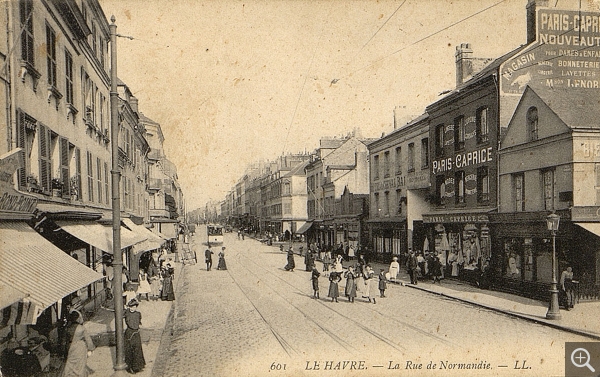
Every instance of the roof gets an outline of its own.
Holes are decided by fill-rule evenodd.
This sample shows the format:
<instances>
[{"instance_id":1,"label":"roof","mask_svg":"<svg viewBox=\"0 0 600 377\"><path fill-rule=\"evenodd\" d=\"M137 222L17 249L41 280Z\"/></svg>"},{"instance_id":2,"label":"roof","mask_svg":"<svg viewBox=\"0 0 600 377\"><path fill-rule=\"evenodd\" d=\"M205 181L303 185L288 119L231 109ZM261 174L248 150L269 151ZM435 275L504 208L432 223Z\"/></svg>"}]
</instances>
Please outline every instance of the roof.
<instances>
[{"instance_id":1,"label":"roof","mask_svg":"<svg viewBox=\"0 0 600 377\"><path fill-rule=\"evenodd\" d=\"M305 171L304 170L307 165L311 162L309 161L305 161L293 167L290 171L286 173L283 177L290 177L296 175L305 175Z\"/></svg>"},{"instance_id":2,"label":"roof","mask_svg":"<svg viewBox=\"0 0 600 377\"><path fill-rule=\"evenodd\" d=\"M157 125L161 125L159 123L147 117L142 113L140 111L139 116L140 123L141 122L148 123Z\"/></svg>"},{"instance_id":3,"label":"roof","mask_svg":"<svg viewBox=\"0 0 600 377\"><path fill-rule=\"evenodd\" d=\"M600 97L596 95L590 95L589 89L579 89L573 88L540 90L536 91L529 87L525 90L530 90L534 93L569 127L573 129L589 129L591 128L600 129Z\"/></svg>"},{"instance_id":4,"label":"roof","mask_svg":"<svg viewBox=\"0 0 600 377\"><path fill-rule=\"evenodd\" d=\"M73 292L103 278L103 276L84 265L55 246L23 222L0 222L0 274L0 281L3 286L9 286L28 295L27 299L37 306L37 312L33 319L43 310Z\"/></svg>"}]
</instances>

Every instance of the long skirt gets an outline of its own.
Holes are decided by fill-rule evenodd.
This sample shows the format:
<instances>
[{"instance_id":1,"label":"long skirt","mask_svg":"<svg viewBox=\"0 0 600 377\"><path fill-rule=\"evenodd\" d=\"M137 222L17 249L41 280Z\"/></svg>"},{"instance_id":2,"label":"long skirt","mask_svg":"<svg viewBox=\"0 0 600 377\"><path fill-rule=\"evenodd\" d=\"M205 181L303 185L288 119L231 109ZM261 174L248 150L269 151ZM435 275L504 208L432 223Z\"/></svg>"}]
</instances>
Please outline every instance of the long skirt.
<instances>
[{"instance_id":1,"label":"long skirt","mask_svg":"<svg viewBox=\"0 0 600 377\"><path fill-rule=\"evenodd\" d=\"M293 270L295 268L295 264L294 257L292 256L288 256L287 261L288 259L288 262L286 266L283 268L286 270Z\"/></svg>"},{"instance_id":2,"label":"long skirt","mask_svg":"<svg viewBox=\"0 0 600 377\"><path fill-rule=\"evenodd\" d=\"M161 287L161 283L159 278L157 277L150 279L150 285L151 289L150 296L158 298L160 295Z\"/></svg>"},{"instance_id":3,"label":"long skirt","mask_svg":"<svg viewBox=\"0 0 600 377\"><path fill-rule=\"evenodd\" d=\"M339 297L339 291L338 284L339 283L331 281L329 287L328 297L335 298Z\"/></svg>"},{"instance_id":4,"label":"long skirt","mask_svg":"<svg viewBox=\"0 0 600 377\"><path fill-rule=\"evenodd\" d=\"M312 280L312 286L314 291L319 291L319 282L318 278L314 278L310 280Z\"/></svg>"},{"instance_id":5,"label":"long skirt","mask_svg":"<svg viewBox=\"0 0 600 377\"><path fill-rule=\"evenodd\" d=\"M218 263L217 270L227 270L226 262L225 261L224 257L220 257Z\"/></svg>"},{"instance_id":6,"label":"long skirt","mask_svg":"<svg viewBox=\"0 0 600 377\"><path fill-rule=\"evenodd\" d=\"M141 371L145 366L145 359L143 353L140 332L139 334L139 330L134 330L127 328L125 332L124 340L125 344L124 350L125 356L125 361L129 369L135 372Z\"/></svg>"},{"instance_id":7,"label":"long skirt","mask_svg":"<svg viewBox=\"0 0 600 377\"><path fill-rule=\"evenodd\" d=\"M171 301L175 300L174 293L174 291L172 281L172 277L168 277L163 280L163 286L162 290L161 297L162 300Z\"/></svg>"},{"instance_id":8,"label":"long skirt","mask_svg":"<svg viewBox=\"0 0 600 377\"><path fill-rule=\"evenodd\" d=\"M354 279L347 279L345 289L345 296L351 298L357 297L356 296L356 284Z\"/></svg>"}]
</instances>

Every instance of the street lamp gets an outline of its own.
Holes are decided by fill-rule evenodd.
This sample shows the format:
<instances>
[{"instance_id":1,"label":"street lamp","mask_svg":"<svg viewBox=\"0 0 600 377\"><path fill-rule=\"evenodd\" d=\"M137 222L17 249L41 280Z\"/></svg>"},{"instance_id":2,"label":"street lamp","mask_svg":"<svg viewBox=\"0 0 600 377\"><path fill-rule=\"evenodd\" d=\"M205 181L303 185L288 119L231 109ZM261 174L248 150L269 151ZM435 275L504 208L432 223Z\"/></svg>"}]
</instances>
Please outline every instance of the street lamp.
<instances>
[{"instance_id":1,"label":"street lamp","mask_svg":"<svg viewBox=\"0 0 600 377\"><path fill-rule=\"evenodd\" d=\"M557 284L557 276L556 253L556 233L559 227L560 217L553 212L553 213L547 216L546 218L548 230L552 232L552 284L550 290L551 294L549 306L546 316L547 319L556 320L561 319L561 316L559 306Z\"/></svg>"}]
</instances>

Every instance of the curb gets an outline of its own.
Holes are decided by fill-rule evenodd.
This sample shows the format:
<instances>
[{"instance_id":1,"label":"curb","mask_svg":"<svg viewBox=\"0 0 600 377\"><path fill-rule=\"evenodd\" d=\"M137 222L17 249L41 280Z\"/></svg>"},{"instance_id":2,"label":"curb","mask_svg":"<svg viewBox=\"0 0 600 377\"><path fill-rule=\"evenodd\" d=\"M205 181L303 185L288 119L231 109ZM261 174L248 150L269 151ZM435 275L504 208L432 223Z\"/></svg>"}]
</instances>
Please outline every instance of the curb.
<instances>
[{"instance_id":1,"label":"curb","mask_svg":"<svg viewBox=\"0 0 600 377\"><path fill-rule=\"evenodd\" d=\"M483 304L469 300L460 298L444 293L433 291L427 288L421 287L403 282L399 282L400 285L408 287L426 292L451 299L477 306L493 311L532 322L538 324L547 326L556 329L572 333L578 335L591 338L595 340L600 340L600 335L569 327L547 321L524 314L508 311L507 310Z\"/></svg>"}]
</instances>

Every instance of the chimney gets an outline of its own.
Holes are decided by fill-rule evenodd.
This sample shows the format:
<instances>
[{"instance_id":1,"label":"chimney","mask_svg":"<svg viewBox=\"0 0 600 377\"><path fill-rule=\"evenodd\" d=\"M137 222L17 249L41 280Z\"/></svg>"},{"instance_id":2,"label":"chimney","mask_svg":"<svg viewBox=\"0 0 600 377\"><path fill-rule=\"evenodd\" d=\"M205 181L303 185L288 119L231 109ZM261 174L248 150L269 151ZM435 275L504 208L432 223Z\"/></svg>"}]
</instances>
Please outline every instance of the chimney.
<instances>
[{"instance_id":1,"label":"chimney","mask_svg":"<svg viewBox=\"0 0 600 377\"><path fill-rule=\"evenodd\" d=\"M456 87L460 86L469 77L473 74L473 53L470 43L462 43L456 47L455 59L456 65Z\"/></svg>"},{"instance_id":2,"label":"chimney","mask_svg":"<svg viewBox=\"0 0 600 377\"><path fill-rule=\"evenodd\" d=\"M132 96L131 96L129 100L130 106L135 113L139 114L138 109L138 100L136 97Z\"/></svg>"},{"instance_id":3,"label":"chimney","mask_svg":"<svg viewBox=\"0 0 600 377\"><path fill-rule=\"evenodd\" d=\"M527 22L527 45L535 41L537 36L536 33L536 11L537 7L549 7L549 0L529 0L526 6Z\"/></svg>"}]
</instances>

